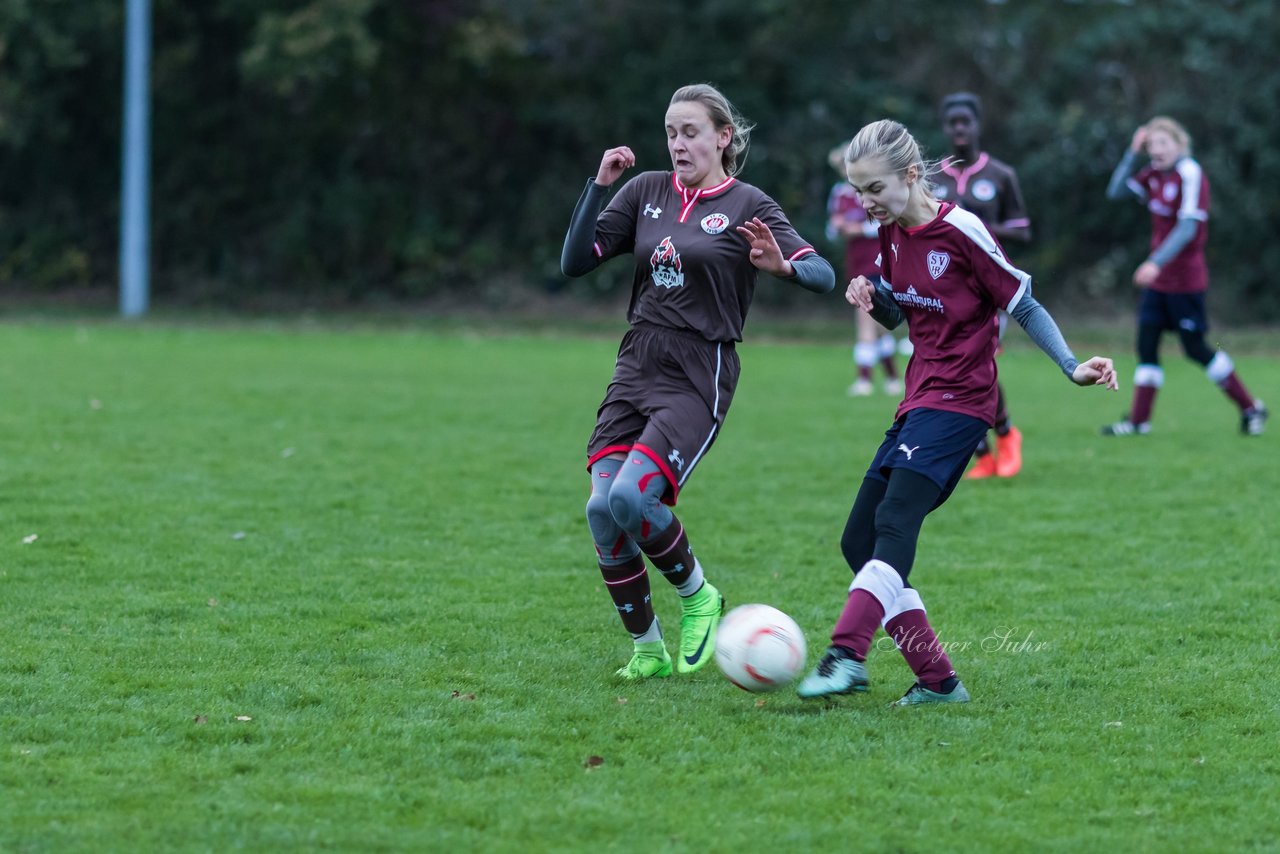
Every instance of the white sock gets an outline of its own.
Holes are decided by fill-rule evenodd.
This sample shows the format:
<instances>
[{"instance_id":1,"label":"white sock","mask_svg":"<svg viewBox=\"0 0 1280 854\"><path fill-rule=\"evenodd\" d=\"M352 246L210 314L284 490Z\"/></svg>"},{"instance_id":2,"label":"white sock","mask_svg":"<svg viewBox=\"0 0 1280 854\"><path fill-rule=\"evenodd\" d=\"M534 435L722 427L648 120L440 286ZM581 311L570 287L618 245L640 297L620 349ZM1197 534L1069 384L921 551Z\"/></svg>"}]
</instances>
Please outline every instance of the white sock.
<instances>
[{"instance_id":1,"label":"white sock","mask_svg":"<svg viewBox=\"0 0 1280 854\"><path fill-rule=\"evenodd\" d=\"M638 636L632 635L635 644L647 643L657 641L661 641L663 638L658 618L655 616L649 628L642 634Z\"/></svg>"},{"instance_id":2,"label":"white sock","mask_svg":"<svg viewBox=\"0 0 1280 854\"><path fill-rule=\"evenodd\" d=\"M695 556L693 569L689 577L684 583L677 586L677 591L680 596L686 598L697 592L704 585L704 574L700 565Z\"/></svg>"}]
</instances>

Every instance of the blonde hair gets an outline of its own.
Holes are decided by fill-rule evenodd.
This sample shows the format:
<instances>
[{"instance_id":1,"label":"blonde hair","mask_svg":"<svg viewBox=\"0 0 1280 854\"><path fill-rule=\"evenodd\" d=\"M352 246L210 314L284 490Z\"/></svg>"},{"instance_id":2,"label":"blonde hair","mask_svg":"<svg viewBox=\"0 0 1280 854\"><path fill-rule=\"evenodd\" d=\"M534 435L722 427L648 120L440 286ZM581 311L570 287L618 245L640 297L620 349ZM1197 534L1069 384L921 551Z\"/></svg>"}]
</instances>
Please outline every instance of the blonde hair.
<instances>
[{"instance_id":1,"label":"blonde hair","mask_svg":"<svg viewBox=\"0 0 1280 854\"><path fill-rule=\"evenodd\" d=\"M1145 127L1148 134L1158 131L1168 134L1178 146L1182 154L1189 155L1191 147L1191 139L1189 133L1181 123L1168 116L1156 116L1149 120Z\"/></svg>"},{"instance_id":2,"label":"blonde hair","mask_svg":"<svg viewBox=\"0 0 1280 854\"><path fill-rule=\"evenodd\" d=\"M717 131L730 126L733 132L729 144L722 153L722 165L727 175L734 176L745 165L746 153L754 124L745 119L719 90L708 84L693 84L679 88L672 96L670 105L685 102L698 102L706 108L713 125ZM742 163L737 162L741 155Z\"/></svg>"},{"instance_id":3,"label":"blonde hair","mask_svg":"<svg viewBox=\"0 0 1280 854\"><path fill-rule=\"evenodd\" d=\"M925 160L921 148L908 130L901 123L888 119L883 119L864 126L849 145L845 155L846 167L861 160L873 157L882 158L891 170L905 176L911 167L916 168L918 178L916 186L930 198L934 197L934 185L930 177L942 170L942 162Z\"/></svg>"}]
</instances>

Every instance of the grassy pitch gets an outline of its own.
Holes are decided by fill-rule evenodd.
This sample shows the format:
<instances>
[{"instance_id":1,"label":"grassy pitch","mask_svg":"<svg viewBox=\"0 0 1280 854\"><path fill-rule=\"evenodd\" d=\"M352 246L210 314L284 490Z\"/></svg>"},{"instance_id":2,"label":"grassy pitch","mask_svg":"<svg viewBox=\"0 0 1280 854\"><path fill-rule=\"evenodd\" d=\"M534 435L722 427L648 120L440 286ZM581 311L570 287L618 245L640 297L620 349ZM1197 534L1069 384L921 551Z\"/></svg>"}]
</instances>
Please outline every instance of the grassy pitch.
<instances>
[{"instance_id":1,"label":"grassy pitch","mask_svg":"<svg viewBox=\"0 0 1280 854\"><path fill-rule=\"evenodd\" d=\"M1103 440L1095 431L1128 406L1129 344L1117 348L1122 394L1073 388L1042 355L1016 342L1000 364L1015 420L1025 434L1025 471L1013 481L966 483L925 526L913 579L975 702L959 708L889 709L912 679L898 653L879 642L870 659L871 692L829 704L737 691L713 670L632 686L612 681L629 648L597 573L584 517L583 447L612 366L617 337L53 323L0 325L0 851L142 850L705 851L1275 850L1278 792L1280 568L1276 556L1280 422L1263 438L1240 438L1233 408L1195 367L1170 351L1153 436ZM851 372L846 345L747 342L742 384L722 437L686 486L678 511L710 576L733 604L767 602L792 614L819 655L849 585L837 541L860 477L892 414L893 400L844 396ZM1280 362L1262 355L1236 358L1243 379L1262 397L1280 405ZM655 603L674 649L679 621L675 594L655 577Z\"/></svg>"}]
</instances>

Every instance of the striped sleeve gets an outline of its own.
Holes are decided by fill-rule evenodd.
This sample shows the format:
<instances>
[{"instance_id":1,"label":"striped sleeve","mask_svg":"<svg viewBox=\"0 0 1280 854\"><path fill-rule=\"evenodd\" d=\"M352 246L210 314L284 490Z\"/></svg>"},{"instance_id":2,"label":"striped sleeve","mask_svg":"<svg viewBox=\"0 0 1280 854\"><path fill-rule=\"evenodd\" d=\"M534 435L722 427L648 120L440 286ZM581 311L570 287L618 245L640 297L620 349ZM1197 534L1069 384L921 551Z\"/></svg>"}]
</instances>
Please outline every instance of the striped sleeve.
<instances>
[{"instance_id":1,"label":"striped sleeve","mask_svg":"<svg viewBox=\"0 0 1280 854\"><path fill-rule=\"evenodd\" d=\"M1030 290L1031 276L1010 263L998 243L979 219L971 213L956 206L943 218L966 237L971 247L970 258L976 283L991 296L996 305L1008 312L1012 313L1022 296Z\"/></svg>"},{"instance_id":2,"label":"striped sleeve","mask_svg":"<svg viewBox=\"0 0 1280 854\"><path fill-rule=\"evenodd\" d=\"M1177 215L1178 219L1207 220L1208 212L1202 202L1201 195L1203 180L1203 172L1201 166L1193 158L1187 157L1180 160L1176 165L1176 169L1181 179L1182 200Z\"/></svg>"}]
</instances>

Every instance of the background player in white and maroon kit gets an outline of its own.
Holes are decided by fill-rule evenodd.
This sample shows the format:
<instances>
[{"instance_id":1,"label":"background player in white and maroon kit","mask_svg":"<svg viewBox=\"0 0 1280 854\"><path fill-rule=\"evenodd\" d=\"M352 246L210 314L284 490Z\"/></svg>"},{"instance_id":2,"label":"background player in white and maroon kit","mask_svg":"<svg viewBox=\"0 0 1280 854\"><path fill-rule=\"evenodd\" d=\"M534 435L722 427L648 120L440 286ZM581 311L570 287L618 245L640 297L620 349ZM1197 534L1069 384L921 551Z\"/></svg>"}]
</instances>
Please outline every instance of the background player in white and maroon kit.
<instances>
[{"instance_id":1,"label":"background player in white and maroon kit","mask_svg":"<svg viewBox=\"0 0 1280 854\"><path fill-rule=\"evenodd\" d=\"M735 391L740 365L736 351L760 269L819 293L834 288L834 270L794 229L778 205L760 190L734 178L750 129L720 92L705 84L677 89L664 117L673 172L645 172L629 180L602 212L607 190L636 159L625 145L605 151L595 179L589 180L574 212L561 255L565 275L582 276L610 258L631 254L635 266L628 318L631 327L622 340L614 370L586 450L592 489L586 512L604 582L634 645L633 657L616 674L630 680L668 676L673 669L651 601L645 556L677 590L683 604L678 671L695 672L712 659L724 598L705 578L682 525L671 511L682 487L717 437Z\"/></svg>"},{"instance_id":2,"label":"background player in white and maroon kit","mask_svg":"<svg viewBox=\"0 0 1280 854\"><path fill-rule=\"evenodd\" d=\"M1140 435L1149 432L1154 401L1165 376L1159 362L1159 341L1165 329L1178 332L1185 355L1205 368L1208 375L1240 409L1242 434L1261 435L1268 414L1266 408L1247 391L1236 374L1232 360L1223 350L1215 351L1206 344L1207 319L1204 300L1209 278L1204 254L1209 206L1209 182L1200 165L1190 156L1190 137L1181 124L1167 117L1156 117L1135 131L1128 151L1114 172L1107 190L1108 198L1119 198L1131 192L1148 207L1152 219L1151 254L1134 272L1133 281L1143 292L1138 314L1138 357L1131 410L1124 420L1102 427L1103 435ZM1151 162L1133 175L1134 161L1145 148Z\"/></svg>"},{"instance_id":3,"label":"background player in white and maroon kit","mask_svg":"<svg viewBox=\"0 0 1280 854\"><path fill-rule=\"evenodd\" d=\"M952 156L935 177L935 195L940 200L952 202L975 214L1002 245L1010 241L1026 243L1031 239L1030 221L1014 169L981 149L980 142L982 107L977 94L958 92L943 97L940 106L943 128L952 143ZM1022 434L1011 422L1003 386L997 381L998 404L994 425L997 452L993 456L985 434L977 450L975 464L967 476L973 480L992 476L1013 477L1021 468ZM999 318L1002 333L1007 319L1002 313Z\"/></svg>"},{"instance_id":4,"label":"background player in white and maroon kit","mask_svg":"<svg viewBox=\"0 0 1280 854\"><path fill-rule=\"evenodd\" d=\"M878 278L879 272L876 262L879 246L878 223L868 217L847 180L844 165L844 157L848 142L831 150L828 161L841 176L829 193L827 206L828 220L828 237L844 244L844 282L859 276ZM883 388L886 394L897 395L902 391L896 363L897 342L892 333L880 326L867 313L858 313L856 317L857 339L853 352L857 375L849 390L850 396L868 396L874 391L872 370L878 361L881 365L885 376Z\"/></svg>"},{"instance_id":5,"label":"background player in white and maroon kit","mask_svg":"<svg viewBox=\"0 0 1280 854\"><path fill-rule=\"evenodd\" d=\"M975 447L996 414L996 311L1006 309L1075 384L1117 387L1112 360L1100 356L1077 362L1048 312L1032 298L1030 276L1008 262L996 240L974 214L932 197L929 168L911 134L897 122L882 120L862 128L847 151L848 177L870 215L881 223L881 283L858 277L847 287L846 298L890 329L906 319L914 350L905 374L906 394L861 484L842 538L842 551L855 576L828 650L797 690L802 698L866 691L869 682L864 662L876 630L883 624L918 679L897 704L963 702L970 699L928 621L919 592L907 584L924 516L944 503L961 478Z\"/></svg>"}]
</instances>

